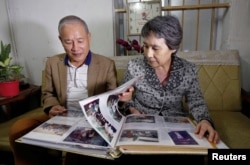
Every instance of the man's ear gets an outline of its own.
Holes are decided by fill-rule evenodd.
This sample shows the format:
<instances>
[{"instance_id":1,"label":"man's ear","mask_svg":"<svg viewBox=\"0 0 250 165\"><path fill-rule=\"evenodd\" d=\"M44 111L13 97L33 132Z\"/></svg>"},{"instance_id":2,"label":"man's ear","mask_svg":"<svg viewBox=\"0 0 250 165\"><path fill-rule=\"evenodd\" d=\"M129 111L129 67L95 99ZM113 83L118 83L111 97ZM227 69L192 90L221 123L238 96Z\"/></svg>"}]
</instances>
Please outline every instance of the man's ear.
<instances>
[{"instance_id":1,"label":"man's ear","mask_svg":"<svg viewBox=\"0 0 250 165\"><path fill-rule=\"evenodd\" d=\"M89 42L91 42L91 33L89 31L88 36Z\"/></svg>"},{"instance_id":2,"label":"man's ear","mask_svg":"<svg viewBox=\"0 0 250 165\"><path fill-rule=\"evenodd\" d=\"M62 39L59 35L58 37L61 42L62 40Z\"/></svg>"}]
</instances>

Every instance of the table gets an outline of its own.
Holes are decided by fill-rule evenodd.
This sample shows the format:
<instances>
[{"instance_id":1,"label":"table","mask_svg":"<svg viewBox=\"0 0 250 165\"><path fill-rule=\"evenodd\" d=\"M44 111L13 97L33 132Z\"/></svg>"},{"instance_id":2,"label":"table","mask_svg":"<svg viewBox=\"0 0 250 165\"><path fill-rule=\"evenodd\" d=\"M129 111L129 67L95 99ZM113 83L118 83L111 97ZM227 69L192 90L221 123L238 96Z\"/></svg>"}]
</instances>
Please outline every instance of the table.
<instances>
[{"instance_id":1,"label":"table","mask_svg":"<svg viewBox=\"0 0 250 165\"><path fill-rule=\"evenodd\" d=\"M26 112L39 106L40 106L41 96L41 87L39 86L34 85L30 85L25 88L26 89L21 89L19 95L12 97L0 97L0 122L5 121L22 114Z\"/></svg>"}]
</instances>

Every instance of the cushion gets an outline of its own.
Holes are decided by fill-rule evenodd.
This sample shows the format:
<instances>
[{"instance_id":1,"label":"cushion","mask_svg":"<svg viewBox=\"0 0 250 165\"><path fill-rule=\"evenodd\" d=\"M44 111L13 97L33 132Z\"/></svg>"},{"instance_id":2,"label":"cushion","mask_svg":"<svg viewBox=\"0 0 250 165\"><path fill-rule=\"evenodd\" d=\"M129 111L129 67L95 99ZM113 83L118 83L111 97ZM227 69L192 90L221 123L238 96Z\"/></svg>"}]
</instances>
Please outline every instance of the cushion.
<instances>
[{"instance_id":1,"label":"cushion","mask_svg":"<svg viewBox=\"0 0 250 165\"><path fill-rule=\"evenodd\" d=\"M228 145L229 148L233 148L238 149L236 148L249 149L250 147L250 122L249 118L240 112L234 111L236 112L222 111L210 111L211 115L214 121L215 127L224 143Z\"/></svg>"}]
</instances>

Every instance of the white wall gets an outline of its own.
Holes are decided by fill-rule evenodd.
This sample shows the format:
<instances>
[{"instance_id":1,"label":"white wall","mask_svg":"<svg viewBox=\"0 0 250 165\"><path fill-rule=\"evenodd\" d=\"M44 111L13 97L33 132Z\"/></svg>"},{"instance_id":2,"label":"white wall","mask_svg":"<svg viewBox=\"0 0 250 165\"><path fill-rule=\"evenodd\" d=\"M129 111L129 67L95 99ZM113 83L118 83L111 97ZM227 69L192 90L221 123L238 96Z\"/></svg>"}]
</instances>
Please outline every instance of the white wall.
<instances>
[{"instance_id":1,"label":"white wall","mask_svg":"<svg viewBox=\"0 0 250 165\"><path fill-rule=\"evenodd\" d=\"M7 9L6 5L5 0L0 0L0 21L1 19L0 24L0 41L3 41L4 45L5 44L11 43L11 36L9 24L8 15ZM12 56L14 55L12 54L11 54Z\"/></svg>"},{"instance_id":2,"label":"white wall","mask_svg":"<svg viewBox=\"0 0 250 165\"><path fill-rule=\"evenodd\" d=\"M113 56L114 52L113 45L113 21L112 0L39 0L23 0L19 1L15 0L5 0L9 5L10 10L18 57L20 62L25 68L25 73L30 83L40 85L41 83L41 72L44 66L44 62L47 57L64 51L59 41L57 28L59 20L64 16L73 14L79 16L85 20L89 26L90 31L92 35L91 51L102 54L106 56Z\"/></svg>"}]
</instances>

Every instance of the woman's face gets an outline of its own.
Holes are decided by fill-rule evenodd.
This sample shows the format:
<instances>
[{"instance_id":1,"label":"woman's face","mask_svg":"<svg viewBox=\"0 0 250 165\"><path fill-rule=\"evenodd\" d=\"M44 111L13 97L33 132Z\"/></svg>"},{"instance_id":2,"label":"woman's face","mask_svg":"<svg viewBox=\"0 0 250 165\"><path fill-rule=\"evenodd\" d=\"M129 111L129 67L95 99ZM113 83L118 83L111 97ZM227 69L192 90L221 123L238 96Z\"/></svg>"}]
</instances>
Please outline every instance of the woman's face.
<instances>
[{"instance_id":1,"label":"woman's face","mask_svg":"<svg viewBox=\"0 0 250 165\"><path fill-rule=\"evenodd\" d=\"M143 39L144 49L144 53L147 59L149 65L153 67L153 68L170 66L171 60L171 54L177 50L170 50L166 44L164 39L162 38L156 38L154 34L152 32L151 35Z\"/></svg>"}]
</instances>

